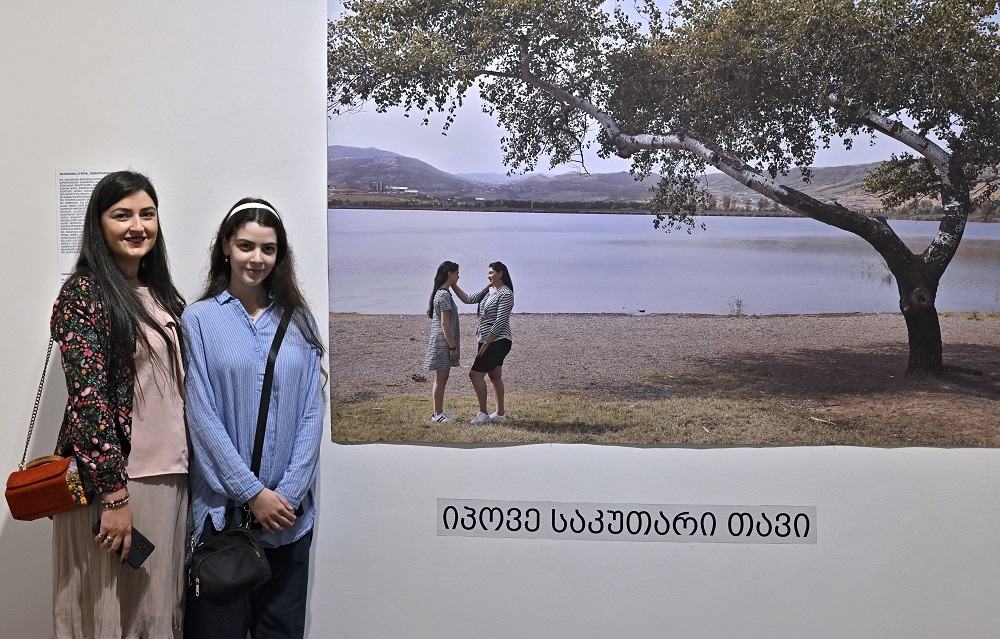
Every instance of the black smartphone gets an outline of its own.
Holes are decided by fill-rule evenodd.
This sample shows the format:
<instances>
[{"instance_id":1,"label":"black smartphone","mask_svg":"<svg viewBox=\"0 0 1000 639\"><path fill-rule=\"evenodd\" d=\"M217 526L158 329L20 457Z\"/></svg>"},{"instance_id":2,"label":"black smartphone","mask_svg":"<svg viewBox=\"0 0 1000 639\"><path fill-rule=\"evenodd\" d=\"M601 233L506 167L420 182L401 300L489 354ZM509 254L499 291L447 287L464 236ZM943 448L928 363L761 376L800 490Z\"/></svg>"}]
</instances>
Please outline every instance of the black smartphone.
<instances>
[{"instance_id":1,"label":"black smartphone","mask_svg":"<svg viewBox=\"0 0 1000 639\"><path fill-rule=\"evenodd\" d=\"M126 563L132 567L138 569L155 548L154 544L151 542L134 527L131 532L132 544ZM92 529L95 536L100 533L100 519L94 525ZM122 544L117 551L119 555L122 553Z\"/></svg>"}]
</instances>

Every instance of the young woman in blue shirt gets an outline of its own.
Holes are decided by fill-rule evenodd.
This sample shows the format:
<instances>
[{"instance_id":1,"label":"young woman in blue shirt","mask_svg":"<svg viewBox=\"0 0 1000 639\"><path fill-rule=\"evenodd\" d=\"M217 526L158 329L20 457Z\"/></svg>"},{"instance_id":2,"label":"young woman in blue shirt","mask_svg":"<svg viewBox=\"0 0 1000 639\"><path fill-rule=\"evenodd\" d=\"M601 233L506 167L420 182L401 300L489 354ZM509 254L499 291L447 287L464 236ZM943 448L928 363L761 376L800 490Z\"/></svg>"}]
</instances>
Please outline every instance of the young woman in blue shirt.
<instances>
[{"instance_id":1,"label":"young woman in blue shirt","mask_svg":"<svg viewBox=\"0 0 1000 639\"><path fill-rule=\"evenodd\" d=\"M323 429L323 347L316 324L297 285L291 251L282 221L272 205L263 199L244 198L234 205L224 219L213 242L206 288L200 300L186 308L182 320L188 364L186 410L192 448L190 474L193 544L225 529L235 508L247 504L262 529L260 534L272 571L272 580L246 597L220 604L205 600L189 587L186 605L184 636L188 639L258 636L300 638L304 631L309 552L315 515L314 488ZM271 344L285 308L294 311L276 360L260 472L256 477L250 469L264 371Z\"/></svg>"}]
</instances>

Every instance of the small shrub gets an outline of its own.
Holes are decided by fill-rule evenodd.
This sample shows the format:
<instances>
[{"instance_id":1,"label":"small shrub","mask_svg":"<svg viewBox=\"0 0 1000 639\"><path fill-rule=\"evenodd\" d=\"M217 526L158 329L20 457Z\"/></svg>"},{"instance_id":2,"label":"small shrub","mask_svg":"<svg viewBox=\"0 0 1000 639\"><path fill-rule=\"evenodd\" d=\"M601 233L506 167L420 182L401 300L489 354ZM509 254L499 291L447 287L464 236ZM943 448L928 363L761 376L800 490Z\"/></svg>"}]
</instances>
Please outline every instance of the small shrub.
<instances>
[{"instance_id":1,"label":"small shrub","mask_svg":"<svg viewBox=\"0 0 1000 639\"><path fill-rule=\"evenodd\" d=\"M734 317L746 317L746 306L742 298L738 297L729 302L729 316Z\"/></svg>"}]
</instances>

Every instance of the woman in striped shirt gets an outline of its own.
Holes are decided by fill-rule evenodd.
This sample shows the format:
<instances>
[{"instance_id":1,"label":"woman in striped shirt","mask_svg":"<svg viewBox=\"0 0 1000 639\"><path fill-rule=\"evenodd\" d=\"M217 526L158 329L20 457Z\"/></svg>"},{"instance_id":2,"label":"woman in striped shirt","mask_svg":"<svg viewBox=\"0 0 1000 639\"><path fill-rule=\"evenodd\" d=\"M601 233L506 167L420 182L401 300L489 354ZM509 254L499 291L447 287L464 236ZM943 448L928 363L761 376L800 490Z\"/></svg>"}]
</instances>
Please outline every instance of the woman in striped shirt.
<instances>
[{"instance_id":1,"label":"woman in striped shirt","mask_svg":"<svg viewBox=\"0 0 1000 639\"><path fill-rule=\"evenodd\" d=\"M492 420L502 421L507 419L504 403L504 385L502 377L502 364L512 345L512 334L509 321L514 302L512 279L506 266L498 261L490 264L487 273L489 285L477 293L468 295L455 284L451 287L462 301L469 304L478 303L479 322L476 331L478 346L477 355L469 374L478 399L479 411L471 421L474 425ZM496 404L496 412L487 413L487 397L486 376L490 380Z\"/></svg>"}]
</instances>

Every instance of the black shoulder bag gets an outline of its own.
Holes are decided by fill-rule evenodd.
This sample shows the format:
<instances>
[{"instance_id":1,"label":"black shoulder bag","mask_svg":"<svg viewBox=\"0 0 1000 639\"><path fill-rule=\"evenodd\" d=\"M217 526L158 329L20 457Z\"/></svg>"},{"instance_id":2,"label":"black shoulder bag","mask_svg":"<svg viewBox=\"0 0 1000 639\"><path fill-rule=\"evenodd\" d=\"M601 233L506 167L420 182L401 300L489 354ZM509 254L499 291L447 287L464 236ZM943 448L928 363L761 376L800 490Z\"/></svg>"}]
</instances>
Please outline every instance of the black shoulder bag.
<instances>
[{"instance_id":1,"label":"black shoulder bag","mask_svg":"<svg viewBox=\"0 0 1000 639\"><path fill-rule=\"evenodd\" d=\"M195 597L203 596L212 601L219 603L231 601L248 594L267 583L271 577L271 570L259 539L250 529L253 519L248 505L248 503L230 513L225 530L194 546L189 572L189 585L193 584ZM250 468L255 476L259 474L276 357L292 314L292 310L285 310L270 348L263 382L254 448Z\"/></svg>"}]
</instances>

